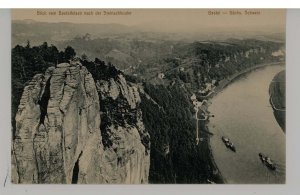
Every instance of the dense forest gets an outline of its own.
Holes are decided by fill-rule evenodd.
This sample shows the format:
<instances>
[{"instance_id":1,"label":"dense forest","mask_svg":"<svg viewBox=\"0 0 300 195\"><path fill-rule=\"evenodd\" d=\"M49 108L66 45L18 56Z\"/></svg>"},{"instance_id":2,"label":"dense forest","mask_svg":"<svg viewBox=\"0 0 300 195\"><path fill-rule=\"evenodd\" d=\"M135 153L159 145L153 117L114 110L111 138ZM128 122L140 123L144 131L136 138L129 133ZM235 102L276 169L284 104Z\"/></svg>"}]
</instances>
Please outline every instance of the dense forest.
<instances>
[{"instance_id":1,"label":"dense forest","mask_svg":"<svg viewBox=\"0 0 300 195\"><path fill-rule=\"evenodd\" d=\"M196 121L194 117L195 112L190 99L191 92L188 89L181 87L178 81L178 84L166 87L161 85L157 86L149 84L144 84L145 91L157 104L155 104L145 96L142 96L142 101L141 106L143 113L143 121L150 134L151 140L151 151L150 170L149 181L152 183L207 183L207 179L214 181L218 183L222 182L218 174L213 174L215 170L213 166L209 155L210 151L207 144L207 139L197 145L195 141L196 135Z\"/></svg>"},{"instance_id":2,"label":"dense forest","mask_svg":"<svg viewBox=\"0 0 300 195\"><path fill-rule=\"evenodd\" d=\"M283 60L282 56L272 56L273 52L281 49L282 45L278 43L253 40L229 40L231 41L221 43L211 42L195 42L189 45L186 49L187 50L186 54L180 58L167 58L166 62L171 68L164 72L165 76L165 79L170 80L175 79L179 79L195 90L200 89L204 86L205 83L215 80L218 82L226 78L235 73L259 64Z\"/></svg>"},{"instance_id":3,"label":"dense forest","mask_svg":"<svg viewBox=\"0 0 300 195\"><path fill-rule=\"evenodd\" d=\"M216 43L210 42L206 43L196 42L189 44L176 43L161 47L158 43L136 42L129 47L132 51L131 56L142 56L145 61L135 69L141 76L136 76L132 74L124 75L128 81L141 84L146 92L141 94L142 98L141 106L144 124L150 135L151 145L150 173L149 178L150 183L206 183L208 179L217 182L222 182L217 174L213 174L215 170L209 157L210 151L206 141L195 144L195 122L193 106L190 100L190 96L195 90L199 89L212 80L220 81L236 72L260 63L265 63L280 60L280 56L271 56L272 52L279 49L283 46L278 43L249 40L231 40L231 43ZM93 60L89 57L78 53L70 46L66 46L61 52L55 45L49 45L45 42L41 45L32 47L29 41L26 46L17 45L12 50L12 124L14 129L16 112L24 88L36 73L44 73L48 67L77 58L91 73L95 80L106 80L114 77L121 73L124 74L110 62L100 57ZM76 41L86 48L86 42L93 43L88 37L80 38ZM159 72L165 72L165 78L159 80L151 78ZM97 44L92 44L92 48L97 49ZM110 41L97 39L99 41Z\"/></svg>"}]
</instances>

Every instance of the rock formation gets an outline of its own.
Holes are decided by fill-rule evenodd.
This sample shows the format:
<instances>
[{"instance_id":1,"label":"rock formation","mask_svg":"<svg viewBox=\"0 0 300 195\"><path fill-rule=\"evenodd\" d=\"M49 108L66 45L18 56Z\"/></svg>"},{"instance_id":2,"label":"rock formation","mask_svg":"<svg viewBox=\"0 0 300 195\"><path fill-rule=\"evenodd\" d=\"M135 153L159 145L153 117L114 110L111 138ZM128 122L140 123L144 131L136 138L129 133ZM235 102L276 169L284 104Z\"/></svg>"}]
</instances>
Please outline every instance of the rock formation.
<instances>
[{"instance_id":1,"label":"rock formation","mask_svg":"<svg viewBox=\"0 0 300 195\"><path fill-rule=\"evenodd\" d=\"M52 67L48 68L45 74L37 74L24 89L16 117L16 132L13 140L12 157L12 183L84 183L88 184L97 183L148 183L150 160L150 139L142 121L142 114L139 108L140 97L136 87L126 81L121 73L112 78L106 77L106 80L94 80L92 75L80 62L70 64L66 63L59 64L56 68Z\"/></svg>"}]
</instances>

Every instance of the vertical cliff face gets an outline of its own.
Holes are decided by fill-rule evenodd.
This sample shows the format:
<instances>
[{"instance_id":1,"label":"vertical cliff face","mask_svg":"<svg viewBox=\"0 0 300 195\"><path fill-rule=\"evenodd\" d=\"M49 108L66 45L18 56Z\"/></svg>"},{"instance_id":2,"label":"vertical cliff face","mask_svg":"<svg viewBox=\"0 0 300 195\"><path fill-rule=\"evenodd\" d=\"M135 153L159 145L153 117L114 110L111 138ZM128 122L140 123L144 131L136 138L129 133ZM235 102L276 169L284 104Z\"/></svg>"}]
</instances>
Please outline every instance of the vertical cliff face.
<instances>
[{"instance_id":1,"label":"vertical cliff face","mask_svg":"<svg viewBox=\"0 0 300 195\"><path fill-rule=\"evenodd\" d=\"M140 99L137 90L127 84L125 79L120 75L116 78L112 78L108 81L101 80L95 81L89 71L79 63L69 64L64 62L55 68L51 67L43 74L36 75L24 89L16 117L16 131L12 151L13 156L12 177L14 183L144 183L148 182L149 162L149 136L144 127L141 117L141 112L138 106Z\"/></svg>"},{"instance_id":2,"label":"vertical cliff face","mask_svg":"<svg viewBox=\"0 0 300 195\"><path fill-rule=\"evenodd\" d=\"M131 84L127 83L122 74L118 74L113 78L109 78L106 80L99 80L96 84L100 96L101 104L101 132L103 139L103 143L105 150L104 154L106 157L105 163L111 164L111 170L106 171L109 178L113 178L113 183L147 183L148 179L150 163L150 138L148 132L146 132L142 119L142 114L140 108L138 107L141 100L137 88Z\"/></svg>"}]
</instances>

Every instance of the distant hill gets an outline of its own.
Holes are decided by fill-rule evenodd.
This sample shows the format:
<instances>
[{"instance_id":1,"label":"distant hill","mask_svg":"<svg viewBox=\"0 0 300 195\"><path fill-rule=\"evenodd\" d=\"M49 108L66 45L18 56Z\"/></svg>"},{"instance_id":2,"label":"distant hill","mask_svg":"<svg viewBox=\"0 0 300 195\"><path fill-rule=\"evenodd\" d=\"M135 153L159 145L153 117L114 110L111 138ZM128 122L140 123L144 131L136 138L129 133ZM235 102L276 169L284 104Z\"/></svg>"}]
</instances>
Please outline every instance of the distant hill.
<instances>
[{"instance_id":1,"label":"distant hill","mask_svg":"<svg viewBox=\"0 0 300 195\"><path fill-rule=\"evenodd\" d=\"M25 20L12 20L12 46L19 44L26 44L28 39L32 45L37 45L42 44L45 40L49 43L57 45L58 42L70 40L77 36L81 36L87 33L91 34L93 38L104 38L125 39L154 40L167 40L191 42L195 41L212 40L218 41L223 40L223 41L232 37L239 39L257 39L265 41L284 42L285 40L285 33L275 29L276 34L263 31L256 31L234 30L226 29L225 31L220 29L213 29L203 26L195 26L195 32L163 32L156 28L148 26L144 24L133 26L128 26L114 23L104 24L73 23L65 22L53 23L41 22L27 19Z\"/></svg>"},{"instance_id":2,"label":"distant hill","mask_svg":"<svg viewBox=\"0 0 300 195\"><path fill-rule=\"evenodd\" d=\"M33 20L13 20L12 23L12 46L15 46L17 44L25 44L27 40L31 40L30 41L32 45L36 45L40 44L45 41L47 41L54 44L58 42L72 39L76 36L85 34L88 32L92 32L96 36L104 36L118 34L129 33L137 30L131 27L119 24L79 24L63 22L57 23L38 22Z\"/></svg>"},{"instance_id":3,"label":"distant hill","mask_svg":"<svg viewBox=\"0 0 300 195\"><path fill-rule=\"evenodd\" d=\"M154 81L156 83L161 83L161 80L157 81L157 75L162 72L169 81L179 76L188 83L200 82L198 77L204 80L207 78L202 75L208 67L210 76L219 75L220 79L229 72L233 72L247 66L268 61L273 61L270 53L279 49L284 49L284 42L285 38L284 33L264 33L246 32L244 33L227 31L223 33L219 32L201 33L181 34L161 32L146 32L142 30L141 26L130 27L125 25L115 24L95 24L55 23L39 22L32 20L17 20L12 22L12 46L19 44L25 46L29 40L31 46L41 45L46 42L50 45L56 45L58 50L64 50L68 45L75 49L78 57L85 57L89 60L93 60L98 57L107 63L111 62L119 69L130 75L135 75L143 79ZM194 76L200 73L202 76ZM180 69L185 70L177 72Z\"/></svg>"}]
</instances>

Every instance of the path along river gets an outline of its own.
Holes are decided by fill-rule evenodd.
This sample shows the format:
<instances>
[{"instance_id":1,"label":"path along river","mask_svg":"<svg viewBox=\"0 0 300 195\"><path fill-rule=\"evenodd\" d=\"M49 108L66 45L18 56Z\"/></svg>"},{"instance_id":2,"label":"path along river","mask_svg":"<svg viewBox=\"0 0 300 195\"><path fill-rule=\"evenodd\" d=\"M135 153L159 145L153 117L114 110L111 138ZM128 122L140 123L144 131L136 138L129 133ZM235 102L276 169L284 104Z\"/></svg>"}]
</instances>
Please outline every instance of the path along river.
<instances>
[{"instance_id":1,"label":"path along river","mask_svg":"<svg viewBox=\"0 0 300 195\"><path fill-rule=\"evenodd\" d=\"M211 138L210 142L214 159L226 183L285 183L285 135L274 117L272 108L269 101L269 85L275 75L285 68L279 64L257 69L243 76L236 80L212 98L212 105L209 106L209 111L216 116L211 118L208 125L210 132L215 133ZM258 155L260 152L270 157L276 163L277 171L272 171L262 164ZM220 138L225 135L233 142L237 150L236 154L226 147Z\"/></svg>"}]
</instances>

